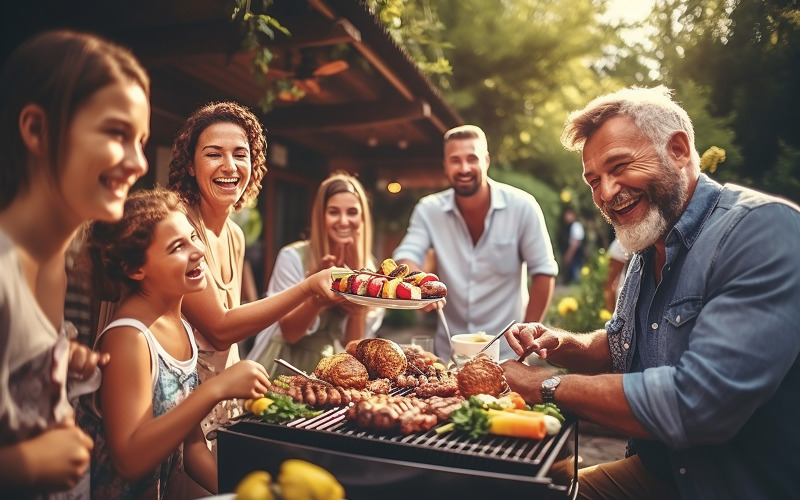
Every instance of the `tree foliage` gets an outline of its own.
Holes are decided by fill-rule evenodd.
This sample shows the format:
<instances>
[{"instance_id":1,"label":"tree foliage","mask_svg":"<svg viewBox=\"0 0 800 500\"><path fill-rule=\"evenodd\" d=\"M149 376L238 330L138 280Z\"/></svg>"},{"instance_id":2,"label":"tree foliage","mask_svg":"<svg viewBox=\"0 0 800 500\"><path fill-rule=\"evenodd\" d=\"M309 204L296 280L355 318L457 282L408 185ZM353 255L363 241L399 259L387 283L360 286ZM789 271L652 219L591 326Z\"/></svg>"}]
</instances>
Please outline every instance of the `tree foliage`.
<instances>
[{"instance_id":1,"label":"tree foliage","mask_svg":"<svg viewBox=\"0 0 800 500\"><path fill-rule=\"evenodd\" d=\"M730 140L734 155L729 154L723 172L730 178L800 201L800 164L797 160L800 147L800 124L796 118L800 112L800 21L800 6L796 0L661 0L657 7L660 36L654 41L658 44L665 83L675 86L687 81L707 97L707 118L721 119L729 128L730 136L714 138L720 142ZM699 143L701 135L713 133L695 118Z\"/></svg>"},{"instance_id":2,"label":"tree foliage","mask_svg":"<svg viewBox=\"0 0 800 500\"><path fill-rule=\"evenodd\" d=\"M554 194L567 187L576 195L573 204L591 206L589 189L582 183L580 156L562 149L560 136L567 114L597 95L634 83L649 83L649 69L639 56L642 48L626 44L618 35L623 25L603 25L597 16L604 12L606 0L374 0L370 3L394 37L425 70L428 62L445 60L453 72L428 73L448 101L469 122L481 126L487 133L492 161L490 175L498 178L507 172L516 172L515 184L522 184L521 177L525 175L549 186ZM547 196L543 208L558 224L562 207L557 196ZM587 217L598 216L594 210Z\"/></svg>"}]
</instances>

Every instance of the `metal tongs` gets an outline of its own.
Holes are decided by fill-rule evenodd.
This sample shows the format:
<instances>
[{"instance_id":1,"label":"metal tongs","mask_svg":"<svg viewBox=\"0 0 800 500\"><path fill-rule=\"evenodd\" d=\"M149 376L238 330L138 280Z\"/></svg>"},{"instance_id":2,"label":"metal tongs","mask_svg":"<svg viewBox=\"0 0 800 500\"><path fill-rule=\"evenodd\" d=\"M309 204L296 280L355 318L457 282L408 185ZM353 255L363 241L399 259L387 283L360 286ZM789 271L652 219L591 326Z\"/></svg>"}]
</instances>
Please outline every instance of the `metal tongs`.
<instances>
[{"instance_id":1,"label":"metal tongs","mask_svg":"<svg viewBox=\"0 0 800 500\"><path fill-rule=\"evenodd\" d=\"M513 320L501 331L479 351L476 354L476 356L484 352L494 343L502 336L515 324L516 324L516 320Z\"/></svg>"},{"instance_id":2,"label":"metal tongs","mask_svg":"<svg viewBox=\"0 0 800 500\"><path fill-rule=\"evenodd\" d=\"M274 361L279 364L287 368L293 372L311 381L316 382L329 387L335 387L334 385L326 381L319 378L312 374L310 375L304 371L296 367L287 361L283 359L275 359Z\"/></svg>"}]
</instances>

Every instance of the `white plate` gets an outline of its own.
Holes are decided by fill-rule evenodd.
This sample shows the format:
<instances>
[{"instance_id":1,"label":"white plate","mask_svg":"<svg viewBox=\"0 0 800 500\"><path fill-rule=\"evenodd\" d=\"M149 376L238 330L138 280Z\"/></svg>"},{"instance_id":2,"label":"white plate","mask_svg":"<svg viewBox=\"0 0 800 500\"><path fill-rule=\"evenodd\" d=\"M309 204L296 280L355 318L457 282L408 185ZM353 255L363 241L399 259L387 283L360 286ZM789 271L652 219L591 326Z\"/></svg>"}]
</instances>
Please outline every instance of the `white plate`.
<instances>
[{"instance_id":1,"label":"white plate","mask_svg":"<svg viewBox=\"0 0 800 500\"><path fill-rule=\"evenodd\" d=\"M236 494L234 493L229 493L227 494L222 494L200 498L200 499L197 500L235 500Z\"/></svg>"},{"instance_id":2,"label":"white plate","mask_svg":"<svg viewBox=\"0 0 800 500\"><path fill-rule=\"evenodd\" d=\"M418 300L412 299L393 299L364 296L332 290L333 291L343 296L349 301L359 305L392 309L419 309L424 307L429 304L442 300L444 298L434 298Z\"/></svg>"}]
</instances>

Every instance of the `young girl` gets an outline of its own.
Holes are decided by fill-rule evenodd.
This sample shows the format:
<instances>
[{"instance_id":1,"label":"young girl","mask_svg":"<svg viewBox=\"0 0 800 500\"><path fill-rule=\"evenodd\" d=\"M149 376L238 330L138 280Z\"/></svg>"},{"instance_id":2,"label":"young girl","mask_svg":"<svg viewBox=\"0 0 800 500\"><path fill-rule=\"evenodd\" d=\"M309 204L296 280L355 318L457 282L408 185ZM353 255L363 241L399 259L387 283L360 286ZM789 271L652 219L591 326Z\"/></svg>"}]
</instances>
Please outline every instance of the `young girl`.
<instances>
[{"instance_id":1,"label":"young girl","mask_svg":"<svg viewBox=\"0 0 800 500\"><path fill-rule=\"evenodd\" d=\"M0 498L32 498L72 488L88 469L92 440L75 425L73 410L66 397L67 374L81 379L96 372L96 368L110 360L67 340L63 317L66 282L65 252L80 226L89 219L119 220L128 190L147 169L143 148L149 134L149 78L130 52L96 37L67 31L54 31L41 33L22 44L9 58L0 77L0 150L4 151L0 169Z\"/></svg>"},{"instance_id":2,"label":"young girl","mask_svg":"<svg viewBox=\"0 0 800 500\"><path fill-rule=\"evenodd\" d=\"M263 396L270 384L264 368L252 361L239 362L202 385L197 384L197 349L190 326L180 317L183 295L202 291L208 283L204 261L204 247L186 216L186 210L177 193L157 188L134 193L126 203L123 218L117 223L95 223L90 227L86 242L92 261L92 283L95 294L106 300L121 301L113 320L101 333L96 341L97 350L110 354L114 361L105 368L102 387L79 421L85 430L96 437L92 458L92 493L97 498L174 498L184 483L181 476L182 469L207 490L215 492L217 485L215 458L206 445L200 426L201 419L221 400L232 398L254 398Z\"/></svg>"}]
</instances>

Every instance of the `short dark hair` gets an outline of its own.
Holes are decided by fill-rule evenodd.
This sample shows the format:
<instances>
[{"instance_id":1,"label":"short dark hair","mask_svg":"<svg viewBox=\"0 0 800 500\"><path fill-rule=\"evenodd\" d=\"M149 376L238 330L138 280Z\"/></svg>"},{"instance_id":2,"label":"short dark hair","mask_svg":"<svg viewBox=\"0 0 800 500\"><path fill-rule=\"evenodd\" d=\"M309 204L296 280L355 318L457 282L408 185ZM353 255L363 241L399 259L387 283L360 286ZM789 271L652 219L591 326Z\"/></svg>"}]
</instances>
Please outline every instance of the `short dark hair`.
<instances>
[{"instance_id":1,"label":"short dark hair","mask_svg":"<svg viewBox=\"0 0 800 500\"><path fill-rule=\"evenodd\" d=\"M0 210L9 205L21 190L27 188L30 181L27 165L27 151L20 135L18 120L22 109L29 104L36 104L44 110L46 123L47 152L54 177L58 179L60 160L64 152L66 132L77 110L98 90L114 82L129 81L138 84L149 99L150 81L144 68L129 50L95 35L67 30L54 30L40 33L28 39L11 54L0 77L0 94L2 101L0 108L0 148L6 157L0 168Z\"/></svg>"}]
</instances>

